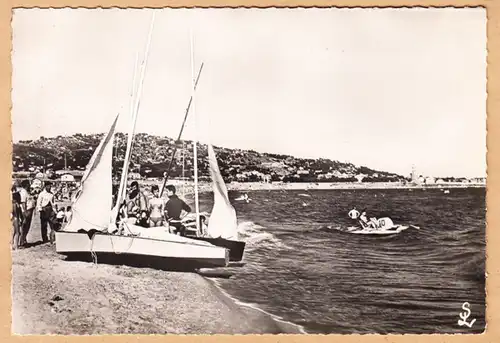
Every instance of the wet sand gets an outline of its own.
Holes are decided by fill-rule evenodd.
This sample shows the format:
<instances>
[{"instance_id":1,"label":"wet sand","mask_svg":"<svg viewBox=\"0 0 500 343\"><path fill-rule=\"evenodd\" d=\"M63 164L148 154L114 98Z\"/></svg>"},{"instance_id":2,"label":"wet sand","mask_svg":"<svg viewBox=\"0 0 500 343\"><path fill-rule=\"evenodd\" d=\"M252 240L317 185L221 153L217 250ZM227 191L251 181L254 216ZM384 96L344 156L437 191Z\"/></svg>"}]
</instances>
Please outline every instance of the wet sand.
<instances>
[{"instance_id":1,"label":"wet sand","mask_svg":"<svg viewBox=\"0 0 500 343\"><path fill-rule=\"evenodd\" d=\"M273 320L270 316L255 309L239 305L223 293L210 281L195 273L171 272L148 268L138 268L121 265L110 265L66 260L55 252L55 245L41 244L32 247L13 251L12 334L61 334L68 335L107 334L219 334L299 333L298 328L293 325ZM39 219L35 217L27 241L31 243L40 241Z\"/></svg>"}]
</instances>

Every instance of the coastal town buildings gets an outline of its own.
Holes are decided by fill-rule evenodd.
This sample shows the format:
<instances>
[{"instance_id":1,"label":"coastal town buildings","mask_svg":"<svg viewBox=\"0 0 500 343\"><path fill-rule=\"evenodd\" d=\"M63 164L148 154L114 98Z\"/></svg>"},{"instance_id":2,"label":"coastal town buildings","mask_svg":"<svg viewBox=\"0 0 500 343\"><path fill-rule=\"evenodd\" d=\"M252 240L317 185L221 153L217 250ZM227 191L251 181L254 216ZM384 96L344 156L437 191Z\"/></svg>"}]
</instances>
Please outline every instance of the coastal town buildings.
<instances>
[{"instance_id":1,"label":"coastal town buildings","mask_svg":"<svg viewBox=\"0 0 500 343\"><path fill-rule=\"evenodd\" d=\"M367 167L326 159L308 159L279 154L261 153L252 150L232 149L215 147L220 165L222 175L226 182L291 182L394 183L409 182L415 185L423 185L446 184L451 182L472 183L478 184L485 183L485 178L461 179L419 175L414 165L409 178L390 172L373 170ZM14 144L13 169L17 178L31 177L57 179L65 178L69 180L72 176L76 181L80 178L102 135L103 134L76 134L72 136L58 136L54 138L41 137L37 140L25 140ZM135 152L132 156L132 163L129 175L131 179L157 179L163 177L176 145L178 149L169 178L193 178L193 143L189 141L176 141L167 137L160 137L142 133L135 136ZM114 158L114 165L119 166L123 163L127 135L118 132L115 137ZM206 145L198 144L198 163L200 181L209 178L208 167L206 160Z\"/></svg>"}]
</instances>

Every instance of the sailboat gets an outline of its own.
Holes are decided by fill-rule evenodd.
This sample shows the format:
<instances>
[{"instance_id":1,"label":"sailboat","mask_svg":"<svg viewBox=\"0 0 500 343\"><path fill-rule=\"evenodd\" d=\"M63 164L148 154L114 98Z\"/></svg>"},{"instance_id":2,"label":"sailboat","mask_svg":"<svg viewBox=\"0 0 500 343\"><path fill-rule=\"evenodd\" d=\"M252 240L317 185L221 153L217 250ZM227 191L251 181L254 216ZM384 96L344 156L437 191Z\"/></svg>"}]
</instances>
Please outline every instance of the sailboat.
<instances>
[{"instance_id":1,"label":"sailboat","mask_svg":"<svg viewBox=\"0 0 500 343\"><path fill-rule=\"evenodd\" d=\"M220 172L214 149L210 142L207 143L208 159L214 197L214 204L209 219L208 226L204 235L198 234L202 232L199 213L198 187L197 140L195 139L193 146L194 163L195 199L196 214L195 221L195 226L196 230L188 230L186 236L194 239L211 243L215 245L229 249L229 257L230 261L240 261L242 260L246 242L238 240L237 221L236 211L229 201L227 188ZM194 59L193 38L191 34L191 62L193 89L193 115L196 121L196 114L194 96L197 81L194 77Z\"/></svg>"},{"instance_id":2,"label":"sailboat","mask_svg":"<svg viewBox=\"0 0 500 343\"><path fill-rule=\"evenodd\" d=\"M229 249L229 261L241 261L243 256L246 243L238 239L237 222L236 212L229 199L227 188L221 175L215 153L212 146L209 142L207 145L208 153L209 168L211 176L214 196L214 203L206 231L206 235L198 236L199 228L187 231L187 237L211 243L215 245Z\"/></svg>"},{"instance_id":3,"label":"sailboat","mask_svg":"<svg viewBox=\"0 0 500 343\"><path fill-rule=\"evenodd\" d=\"M179 236L171 233L167 227L144 228L129 222L125 219L119 220L120 206L125 195L127 176L135 127L139 106L142 87L154 20L154 11L136 100L131 102L132 120L119 190L116 203L113 205L112 188L112 169L113 145L116 126L119 116L117 115L110 128L101 141L90 160L81 181L80 188L72 204L73 216L67 225L61 230L56 233L56 252L68 256L79 256L86 254L100 259L109 257L122 259L128 257L143 262L148 259L159 260L177 267L188 266L192 268L215 267L224 267L228 265L229 259L229 250L210 243Z\"/></svg>"},{"instance_id":4,"label":"sailboat","mask_svg":"<svg viewBox=\"0 0 500 343\"><path fill-rule=\"evenodd\" d=\"M117 234L114 212L112 208L111 179L112 145L117 116L110 130L101 141L90 162L84 179L82 179L80 192L72 205L73 215L69 223L61 230L56 233L56 252L68 256L78 256L86 253L105 258L119 255L145 258L150 257L165 259L166 263L190 265L200 268L205 267L223 267L228 265L229 259L229 250L204 242L202 242L170 233L167 227L144 228L127 222L120 223L124 226L124 234Z\"/></svg>"},{"instance_id":5,"label":"sailboat","mask_svg":"<svg viewBox=\"0 0 500 343\"><path fill-rule=\"evenodd\" d=\"M219 247L229 249L229 260L233 262L237 262L242 260L246 243L238 239L237 224L237 218L235 210L229 201L228 192L225 184L221 175L214 150L210 143L207 143L209 167L212 181L214 197L214 205L210 217L207 229L204 235L199 235L202 232L201 227L199 210L198 189L197 139L195 138L193 142L194 169L195 217L189 215L181 222L186 230L186 237L196 240L207 242ZM196 122L195 97L195 92L203 66L202 62L197 78L194 77L194 72L193 39L191 34L191 60L192 82L192 94L186 110L181 129L176 142L179 142L183 131L190 108L193 107L192 111ZM163 194L176 152L175 148L160 191L160 196Z\"/></svg>"}]
</instances>

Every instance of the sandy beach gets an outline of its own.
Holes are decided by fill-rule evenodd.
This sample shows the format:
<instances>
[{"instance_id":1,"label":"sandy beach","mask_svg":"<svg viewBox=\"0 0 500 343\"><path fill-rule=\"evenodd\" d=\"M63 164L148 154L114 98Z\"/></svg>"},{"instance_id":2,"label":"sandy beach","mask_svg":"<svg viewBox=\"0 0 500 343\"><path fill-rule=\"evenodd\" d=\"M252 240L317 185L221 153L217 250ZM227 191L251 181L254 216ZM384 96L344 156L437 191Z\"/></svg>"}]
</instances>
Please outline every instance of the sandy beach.
<instances>
[{"instance_id":1,"label":"sandy beach","mask_svg":"<svg viewBox=\"0 0 500 343\"><path fill-rule=\"evenodd\" d=\"M256 309L238 304L222 292L210 281L196 273L172 272L148 268L139 268L122 265L110 265L66 260L55 252L55 245L42 244L23 249L12 251L13 270L12 305L12 334L62 334L66 335L109 334L253 334L276 333L300 333L299 329L293 325L276 321L270 316ZM39 218L34 218L28 240L29 244L40 241Z\"/></svg>"}]
</instances>

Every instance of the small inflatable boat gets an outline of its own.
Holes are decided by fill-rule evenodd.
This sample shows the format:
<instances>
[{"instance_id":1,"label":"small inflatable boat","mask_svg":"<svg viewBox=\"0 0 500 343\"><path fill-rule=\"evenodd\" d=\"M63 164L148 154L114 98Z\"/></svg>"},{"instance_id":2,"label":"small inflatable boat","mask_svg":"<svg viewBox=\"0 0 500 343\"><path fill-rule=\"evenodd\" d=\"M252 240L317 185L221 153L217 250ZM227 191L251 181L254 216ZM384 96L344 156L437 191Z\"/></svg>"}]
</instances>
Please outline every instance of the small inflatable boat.
<instances>
[{"instance_id":1,"label":"small inflatable boat","mask_svg":"<svg viewBox=\"0 0 500 343\"><path fill-rule=\"evenodd\" d=\"M376 221L377 227L366 226L364 227L360 226L352 227L348 227L348 232L355 234L378 235L390 235L399 233L411 227L418 229L418 227L411 225L398 225L394 224L392 220L387 217L383 217L385 218L380 218Z\"/></svg>"}]
</instances>

